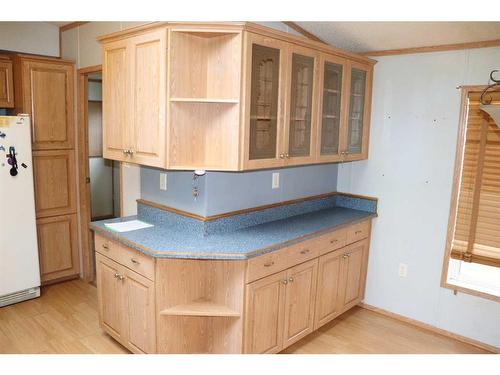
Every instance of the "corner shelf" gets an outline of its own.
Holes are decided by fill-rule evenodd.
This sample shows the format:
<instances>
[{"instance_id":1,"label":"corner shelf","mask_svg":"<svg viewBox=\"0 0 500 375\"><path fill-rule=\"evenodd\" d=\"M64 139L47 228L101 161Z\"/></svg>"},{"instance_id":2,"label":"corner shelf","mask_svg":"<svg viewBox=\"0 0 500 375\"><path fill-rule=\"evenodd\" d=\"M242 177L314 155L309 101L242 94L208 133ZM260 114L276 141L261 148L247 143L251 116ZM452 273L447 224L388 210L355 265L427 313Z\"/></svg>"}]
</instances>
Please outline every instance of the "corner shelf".
<instances>
[{"instance_id":1,"label":"corner shelf","mask_svg":"<svg viewBox=\"0 0 500 375\"><path fill-rule=\"evenodd\" d=\"M236 104L240 103L238 99L232 99L210 98L198 98L176 97L171 97L170 100L172 102L193 103L209 103Z\"/></svg>"},{"instance_id":2,"label":"corner shelf","mask_svg":"<svg viewBox=\"0 0 500 375\"><path fill-rule=\"evenodd\" d=\"M160 312L160 315L169 316L187 316L210 317L239 317L242 315L236 311L231 309L224 305L219 304L204 300L199 300L186 304L182 304L178 305L165 309Z\"/></svg>"}]
</instances>

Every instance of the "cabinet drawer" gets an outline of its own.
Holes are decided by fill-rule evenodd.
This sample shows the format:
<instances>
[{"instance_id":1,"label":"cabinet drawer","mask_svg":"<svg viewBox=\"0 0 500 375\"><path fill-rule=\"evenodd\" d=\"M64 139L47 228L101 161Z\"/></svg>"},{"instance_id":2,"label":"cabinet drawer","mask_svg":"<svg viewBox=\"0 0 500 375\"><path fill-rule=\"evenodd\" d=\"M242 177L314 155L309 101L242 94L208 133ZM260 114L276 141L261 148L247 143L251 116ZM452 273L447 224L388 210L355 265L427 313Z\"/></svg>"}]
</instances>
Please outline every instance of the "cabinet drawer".
<instances>
[{"instance_id":1,"label":"cabinet drawer","mask_svg":"<svg viewBox=\"0 0 500 375\"><path fill-rule=\"evenodd\" d=\"M128 268L149 279L154 281L154 259L143 254L138 251L121 245L115 242L96 234L95 237L95 247L96 251L105 256Z\"/></svg>"},{"instance_id":2,"label":"cabinet drawer","mask_svg":"<svg viewBox=\"0 0 500 375\"><path fill-rule=\"evenodd\" d=\"M292 267L299 264L311 259L317 258L319 255L319 249L320 247L317 239L312 239L310 240L304 241L297 244L291 246L286 249L287 253L286 255L288 259L287 268Z\"/></svg>"},{"instance_id":3,"label":"cabinet drawer","mask_svg":"<svg viewBox=\"0 0 500 375\"><path fill-rule=\"evenodd\" d=\"M248 283L280 271L286 269L288 266L288 259L285 252L288 248L283 249L267 254L255 257L248 260L247 271L247 283Z\"/></svg>"},{"instance_id":4,"label":"cabinet drawer","mask_svg":"<svg viewBox=\"0 0 500 375\"><path fill-rule=\"evenodd\" d=\"M367 220L353 225L347 228L347 243L345 244L350 244L358 241L368 237L370 232L370 220Z\"/></svg>"},{"instance_id":5,"label":"cabinet drawer","mask_svg":"<svg viewBox=\"0 0 500 375\"><path fill-rule=\"evenodd\" d=\"M322 255L334 250L341 248L345 246L347 242L347 229L343 228L326 234L318 237L317 241L317 245L319 249L319 255Z\"/></svg>"}]
</instances>

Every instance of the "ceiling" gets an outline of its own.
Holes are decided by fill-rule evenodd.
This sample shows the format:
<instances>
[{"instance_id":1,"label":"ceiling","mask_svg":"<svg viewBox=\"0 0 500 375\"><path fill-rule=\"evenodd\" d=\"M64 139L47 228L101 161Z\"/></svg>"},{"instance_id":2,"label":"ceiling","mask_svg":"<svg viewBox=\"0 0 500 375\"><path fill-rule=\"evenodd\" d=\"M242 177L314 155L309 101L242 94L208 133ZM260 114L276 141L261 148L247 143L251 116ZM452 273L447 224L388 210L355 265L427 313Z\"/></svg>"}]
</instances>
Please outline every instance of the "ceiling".
<instances>
[{"instance_id":1,"label":"ceiling","mask_svg":"<svg viewBox=\"0 0 500 375\"><path fill-rule=\"evenodd\" d=\"M500 39L500 22L294 22L303 28L333 46L354 52L363 52L431 46L492 40ZM72 22L49 22L60 27Z\"/></svg>"},{"instance_id":2,"label":"ceiling","mask_svg":"<svg viewBox=\"0 0 500 375\"><path fill-rule=\"evenodd\" d=\"M500 22L295 22L301 27L333 46L355 52L362 52L421 47L482 41L500 39Z\"/></svg>"}]
</instances>

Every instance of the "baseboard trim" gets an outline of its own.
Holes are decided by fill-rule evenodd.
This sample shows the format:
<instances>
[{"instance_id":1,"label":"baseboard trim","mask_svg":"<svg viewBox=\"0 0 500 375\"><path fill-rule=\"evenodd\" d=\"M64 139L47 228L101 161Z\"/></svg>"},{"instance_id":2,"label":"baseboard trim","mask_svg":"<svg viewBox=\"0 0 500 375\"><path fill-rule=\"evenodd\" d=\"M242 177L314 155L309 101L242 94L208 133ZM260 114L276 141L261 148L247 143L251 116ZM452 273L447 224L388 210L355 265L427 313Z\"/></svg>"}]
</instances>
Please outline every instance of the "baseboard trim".
<instances>
[{"instance_id":1,"label":"baseboard trim","mask_svg":"<svg viewBox=\"0 0 500 375\"><path fill-rule=\"evenodd\" d=\"M391 312L368 304L362 302L357 305L363 308L395 319L414 326L460 341L464 343L472 345L490 352L496 354L500 354L500 348L460 335L451 332L408 317Z\"/></svg>"}]
</instances>

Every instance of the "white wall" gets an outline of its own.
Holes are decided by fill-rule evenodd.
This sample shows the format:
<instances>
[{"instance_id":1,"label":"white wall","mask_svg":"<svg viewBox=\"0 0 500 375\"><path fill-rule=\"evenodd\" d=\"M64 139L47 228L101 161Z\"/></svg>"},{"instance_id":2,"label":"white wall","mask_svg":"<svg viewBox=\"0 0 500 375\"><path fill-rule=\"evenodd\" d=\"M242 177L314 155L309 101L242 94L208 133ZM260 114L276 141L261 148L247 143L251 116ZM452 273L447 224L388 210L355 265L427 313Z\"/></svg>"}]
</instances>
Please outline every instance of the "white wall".
<instances>
[{"instance_id":1,"label":"white wall","mask_svg":"<svg viewBox=\"0 0 500 375\"><path fill-rule=\"evenodd\" d=\"M58 26L43 22L0 22L0 50L6 50L19 52L52 56L59 56L59 30Z\"/></svg>"},{"instance_id":2,"label":"white wall","mask_svg":"<svg viewBox=\"0 0 500 375\"><path fill-rule=\"evenodd\" d=\"M340 164L337 190L379 197L379 217L374 220L365 303L370 304L500 348L500 303L460 293L455 296L452 291L440 287L440 282L447 230L460 106L460 91L455 88L459 85L486 84L491 70L500 68L500 47L446 52L380 57L375 68L369 157L368 161ZM408 277L403 279L398 276L398 266L400 262L408 264Z\"/></svg>"}]
</instances>

